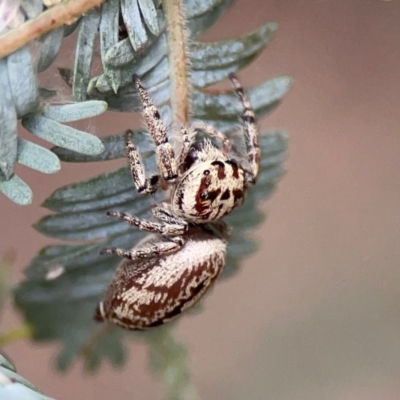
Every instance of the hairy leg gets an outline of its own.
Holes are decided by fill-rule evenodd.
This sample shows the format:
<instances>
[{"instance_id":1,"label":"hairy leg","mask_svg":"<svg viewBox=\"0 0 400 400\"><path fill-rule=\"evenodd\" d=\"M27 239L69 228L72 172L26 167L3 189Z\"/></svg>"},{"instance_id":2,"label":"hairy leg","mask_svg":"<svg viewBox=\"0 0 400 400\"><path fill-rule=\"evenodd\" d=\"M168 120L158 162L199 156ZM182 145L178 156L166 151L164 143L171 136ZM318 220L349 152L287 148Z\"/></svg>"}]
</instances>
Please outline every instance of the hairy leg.
<instances>
[{"instance_id":1,"label":"hairy leg","mask_svg":"<svg viewBox=\"0 0 400 400\"><path fill-rule=\"evenodd\" d=\"M188 223L184 220L174 215L162 205L164 204L162 202L161 205L153 207L151 211L154 217L157 219L170 226L174 226L185 227L185 231L187 229L188 225Z\"/></svg>"},{"instance_id":2,"label":"hairy leg","mask_svg":"<svg viewBox=\"0 0 400 400\"><path fill-rule=\"evenodd\" d=\"M143 258L172 253L176 251L182 247L184 243L182 236L187 229L188 224L186 222L174 217L161 207L156 207L152 211L154 215L162 221L164 221L159 223L140 219L131 215L114 211L108 211L107 215L119 218L132 225L137 227L141 230L155 233L160 235L160 241L139 249L129 250L118 248L104 248L101 250L101 254L115 254L121 257L132 259Z\"/></svg>"},{"instance_id":3,"label":"hairy leg","mask_svg":"<svg viewBox=\"0 0 400 400\"><path fill-rule=\"evenodd\" d=\"M187 229L187 223L181 220L176 220L170 223L166 222L155 222L146 220L142 220L134 216L128 214L115 211L108 211L107 214L109 216L115 217L123 220L131 225L135 226L139 229L145 231L159 234L166 237L173 236L178 236L183 234Z\"/></svg>"},{"instance_id":4,"label":"hairy leg","mask_svg":"<svg viewBox=\"0 0 400 400\"><path fill-rule=\"evenodd\" d=\"M126 258L132 260L143 258L147 258L157 256L169 254L174 252L180 249L183 244L183 240L176 240L172 241L163 241L157 242L139 249L127 250L119 248L103 248L99 254L115 254L121 257Z\"/></svg>"},{"instance_id":5,"label":"hairy leg","mask_svg":"<svg viewBox=\"0 0 400 400\"><path fill-rule=\"evenodd\" d=\"M141 162L139 154L132 140L133 131L129 130L126 133L126 152L130 167L132 178L136 188L140 194L141 193L147 194L154 193L158 189L159 183L159 175L153 175L149 178L146 178L144 168Z\"/></svg>"},{"instance_id":6,"label":"hairy leg","mask_svg":"<svg viewBox=\"0 0 400 400\"><path fill-rule=\"evenodd\" d=\"M142 85L140 80L135 74L133 78L143 106L143 114L151 136L156 146L157 163L162 177L167 182L173 183L177 177L177 165L174 152L172 147L168 140L167 134L167 130L156 107L152 102L147 92Z\"/></svg>"},{"instance_id":7,"label":"hairy leg","mask_svg":"<svg viewBox=\"0 0 400 400\"><path fill-rule=\"evenodd\" d=\"M250 102L246 94L245 94L242 86L234 73L230 73L229 77L242 104L244 109L241 117L244 128L245 139L248 157L248 159L251 169L250 183L255 183L258 174L260 162L260 150L258 142L258 138L259 134L257 126L255 122L255 115Z\"/></svg>"},{"instance_id":8,"label":"hairy leg","mask_svg":"<svg viewBox=\"0 0 400 400\"><path fill-rule=\"evenodd\" d=\"M193 137L191 137L195 135L190 135L188 129L184 127L181 127L180 134L180 135L182 139L182 146L181 151L179 157L178 164L179 168L182 168L184 164L186 158L189 152L191 145L193 142ZM181 169L180 172L184 172Z\"/></svg>"},{"instance_id":9,"label":"hairy leg","mask_svg":"<svg viewBox=\"0 0 400 400\"><path fill-rule=\"evenodd\" d=\"M226 155L227 155L230 149L234 147L233 145L227 137L221 132L216 129L212 126L203 122L199 121L194 121L190 127L191 131L192 130L196 133L200 131L203 132L209 136L216 139L222 143L222 150L225 156Z\"/></svg>"}]
</instances>

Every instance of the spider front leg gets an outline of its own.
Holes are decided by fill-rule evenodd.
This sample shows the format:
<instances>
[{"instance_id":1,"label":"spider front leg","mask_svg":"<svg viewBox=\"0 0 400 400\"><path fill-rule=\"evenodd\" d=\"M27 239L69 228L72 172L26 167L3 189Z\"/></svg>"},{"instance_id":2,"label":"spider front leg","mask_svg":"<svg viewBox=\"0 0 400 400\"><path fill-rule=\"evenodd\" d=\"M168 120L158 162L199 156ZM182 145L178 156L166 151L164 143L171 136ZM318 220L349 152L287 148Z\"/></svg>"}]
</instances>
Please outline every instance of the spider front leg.
<instances>
[{"instance_id":1,"label":"spider front leg","mask_svg":"<svg viewBox=\"0 0 400 400\"><path fill-rule=\"evenodd\" d=\"M140 156L132 140L133 131L129 130L126 133L126 152L130 167L132 178L136 188L139 193L149 194L153 193L158 189L159 183L159 175L153 175L149 178L146 179L144 169L140 159Z\"/></svg>"},{"instance_id":2,"label":"spider front leg","mask_svg":"<svg viewBox=\"0 0 400 400\"><path fill-rule=\"evenodd\" d=\"M251 174L247 179L249 184L255 184L258 175L261 155L258 140L259 132L255 120L255 115L250 102L246 94L245 94L242 86L234 73L230 73L229 77L240 100L244 109L241 117L244 128L245 140L249 163L251 170Z\"/></svg>"},{"instance_id":3,"label":"spider front leg","mask_svg":"<svg viewBox=\"0 0 400 400\"><path fill-rule=\"evenodd\" d=\"M157 163L161 173L162 178L167 182L173 183L176 179L178 170L174 152L172 147L168 140L167 134L167 130L156 107L152 102L147 92L142 85L140 80L135 74L133 78L143 106L143 114L149 131L156 146Z\"/></svg>"}]
</instances>

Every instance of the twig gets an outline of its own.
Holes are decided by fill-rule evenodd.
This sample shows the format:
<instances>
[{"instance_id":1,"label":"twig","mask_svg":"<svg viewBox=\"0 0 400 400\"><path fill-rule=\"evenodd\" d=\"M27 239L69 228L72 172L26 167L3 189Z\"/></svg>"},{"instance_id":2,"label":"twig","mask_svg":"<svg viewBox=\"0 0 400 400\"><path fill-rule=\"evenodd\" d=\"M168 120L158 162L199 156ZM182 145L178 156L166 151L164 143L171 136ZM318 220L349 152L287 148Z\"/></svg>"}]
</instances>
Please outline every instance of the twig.
<instances>
[{"instance_id":1,"label":"twig","mask_svg":"<svg viewBox=\"0 0 400 400\"><path fill-rule=\"evenodd\" d=\"M189 35L185 27L185 15L183 7L182 0L164 0L166 23L168 36L169 58L171 85L171 100L174 124L178 125L187 124L189 120L190 108L189 100L190 96L189 65L188 46Z\"/></svg>"},{"instance_id":2,"label":"twig","mask_svg":"<svg viewBox=\"0 0 400 400\"><path fill-rule=\"evenodd\" d=\"M0 317L1 319L4 309L5 305L11 293L12 288L11 280L11 276L12 268L15 263L16 253L14 249L11 249L4 253L5 254L0 254Z\"/></svg>"},{"instance_id":3,"label":"twig","mask_svg":"<svg viewBox=\"0 0 400 400\"><path fill-rule=\"evenodd\" d=\"M165 398L168 400L200 400L200 397L191 379L187 349L183 344L176 340L172 331L171 326L167 327L160 327L152 331L147 332L145 337L149 347L150 365L154 371L158 373L163 380L166 388L166 394Z\"/></svg>"},{"instance_id":4,"label":"twig","mask_svg":"<svg viewBox=\"0 0 400 400\"><path fill-rule=\"evenodd\" d=\"M89 336L83 344L80 350L79 354L85 359L89 357L98 343L102 338L108 334L112 333L117 327L109 323L105 323L100 325L95 329L91 332Z\"/></svg>"},{"instance_id":5,"label":"twig","mask_svg":"<svg viewBox=\"0 0 400 400\"><path fill-rule=\"evenodd\" d=\"M26 22L14 29L0 36L0 59L22 47L31 41L52 30L64 24L70 25L74 22L87 11L92 8L101 4L105 0L66 0L61 3L52 7L35 18Z\"/></svg>"},{"instance_id":6,"label":"twig","mask_svg":"<svg viewBox=\"0 0 400 400\"><path fill-rule=\"evenodd\" d=\"M0 334L0 348L20 340L23 339L32 338L33 332L33 328L29 325L24 323L24 324L7 332Z\"/></svg>"}]
</instances>

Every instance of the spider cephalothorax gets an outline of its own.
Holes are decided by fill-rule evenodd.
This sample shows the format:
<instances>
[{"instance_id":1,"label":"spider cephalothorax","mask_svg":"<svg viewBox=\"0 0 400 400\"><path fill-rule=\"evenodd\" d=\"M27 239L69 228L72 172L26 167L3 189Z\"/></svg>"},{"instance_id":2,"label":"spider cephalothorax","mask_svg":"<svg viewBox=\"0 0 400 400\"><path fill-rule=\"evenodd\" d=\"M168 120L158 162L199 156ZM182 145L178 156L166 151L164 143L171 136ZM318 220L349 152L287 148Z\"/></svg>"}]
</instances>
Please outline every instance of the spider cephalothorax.
<instances>
[{"instance_id":1,"label":"spider cephalothorax","mask_svg":"<svg viewBox=\"0 0 400 400\"><path fill-rule=\"evenodd\" d=\"M138 191L145 194L154 193L161 186L170 188L170 198L150 210L157 221L142 220L128 214L112 211L107 214L124 220L142 230L155 234L131 249L105 248L101 253L111 253L132 261L124 261L118 269L104 300L96 311L96 320L107 319L121 326L131 329L141 329L161 324L174 318L199 300L215 280L225 263L225 236L227 229L221 219L244 201L246 190L255 182L259 171L260 153L258 142L258 132L250 103L235 75L231 73L230 78L243 105L242 122L247 155L243 156L224 134L207 124L196 122L188 129L181 128L181 148L178 158L168 140L167 131L158 111L151 101L139 78L134 77L136 87L143 105L143 113L150 134L156 146L156 154L159 173L146 178L139 154L132 140L132 130L126 133L126 150L134 183ZM200 131L221 143L220 148L208 139L196 142L195 137Z\"/></svg>"},{"instance_id":2,"label":"spider cephalothorax","mask_svg":"<svg viewBox=\"0 0 400 400\"><path fill-rule=\"evenodd\" d=\"M173 213L183 219L196 223L212 222L221 218L232 211L232 209L242 202L246 185L244 170L238 166L237 162L229 158L219 150L215 152L215 148L210 141L206 141L197 146L192 146L187 158L191 160L196 160L183 174L180 178L172 194L171 204Z\"/></svg>"}]
</instances>

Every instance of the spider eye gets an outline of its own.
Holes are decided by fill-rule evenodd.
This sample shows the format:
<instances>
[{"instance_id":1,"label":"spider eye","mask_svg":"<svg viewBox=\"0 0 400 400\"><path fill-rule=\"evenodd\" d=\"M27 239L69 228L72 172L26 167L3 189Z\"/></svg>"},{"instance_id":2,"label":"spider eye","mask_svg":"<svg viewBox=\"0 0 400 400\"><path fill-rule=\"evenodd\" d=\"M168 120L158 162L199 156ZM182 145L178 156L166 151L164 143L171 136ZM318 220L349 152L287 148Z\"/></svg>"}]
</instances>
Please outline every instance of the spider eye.
<instances>
[{"instance_id":1,"label":"spider eye","mask_svg":"<svg viewBox=\"0 0 400 400\"><path fill-rule=\"evenodd\" d=\"M210 172L209 170L205 170L203 173L203 175L207 176L208 174L209 176Z\"/></svg>"},{"instance_id":2,"label":"spider eye","mask_svg":"<svg viewBox=\"0 0 400 400\"><path fill-rule=\"evenodd\" d=\"M200 198L202 199L206 199L207 197L207 192L203 192L200 194Z\"/></svg>"}]
</instances>

